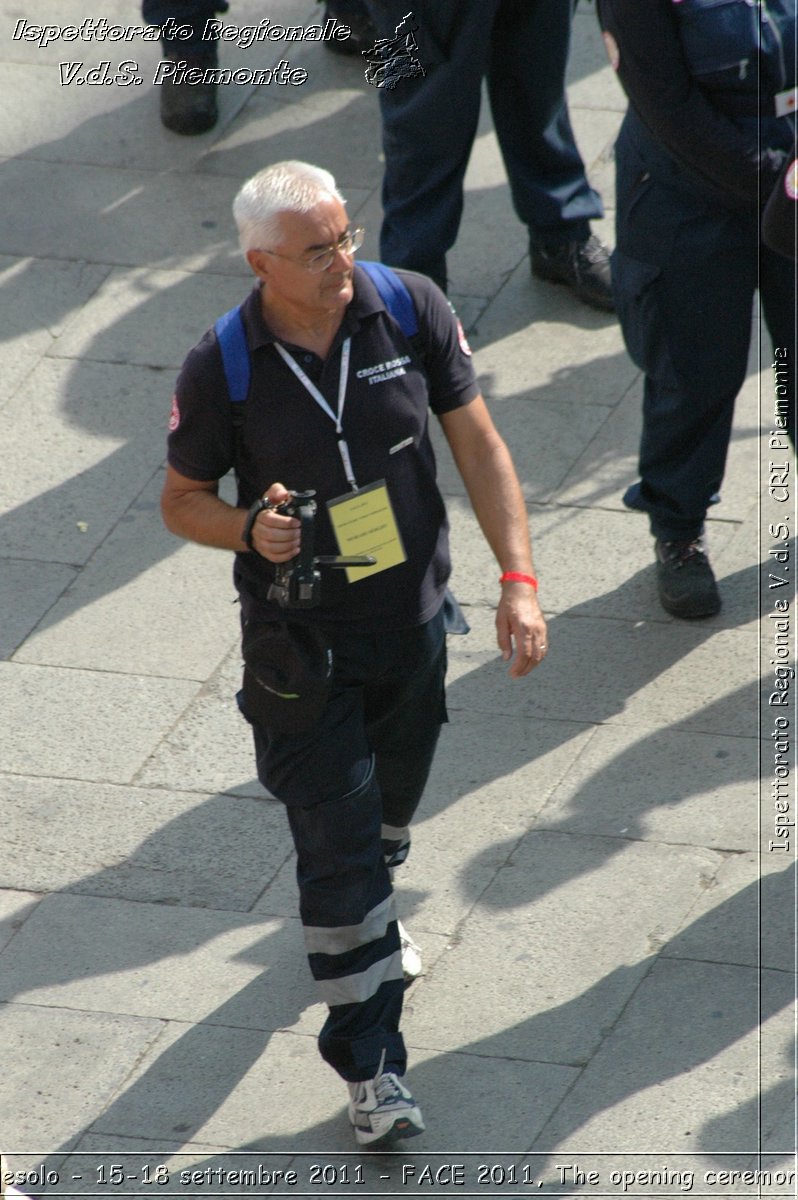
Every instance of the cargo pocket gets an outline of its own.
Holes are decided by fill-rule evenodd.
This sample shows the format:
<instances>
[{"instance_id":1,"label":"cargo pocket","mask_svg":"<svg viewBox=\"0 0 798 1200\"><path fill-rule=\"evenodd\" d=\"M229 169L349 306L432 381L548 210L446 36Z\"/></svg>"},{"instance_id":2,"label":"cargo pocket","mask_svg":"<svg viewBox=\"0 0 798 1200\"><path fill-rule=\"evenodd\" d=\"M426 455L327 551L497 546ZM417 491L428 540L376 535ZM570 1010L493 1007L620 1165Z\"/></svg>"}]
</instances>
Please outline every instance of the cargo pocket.
<instances>
[{"instance_id":1,"label":"cargo pocket","mask_svg":"<svg viewBox=\"0 0 798 1200\"><path fill-rule=\"evenodd\" d=\"M634 364L648 374L655 375L657 366L661 363L664 348L664 339L656 293L657 280L661 274L661 267L632 258L615 248L611 257L612 274L617 313L622 329L627 350Z\"/></svg>"},{"instance_id":2,"label":"cargo pocket","mask_svg":"<svg viewBox=\"0 0 798 1200\"><path fill-rule=\"evenodd\" d=\"M700 83L713 89L717 88L737 90L740 83L750 78L755 95L758 66L759 18L758 6L743 0L682 0L676 9L681 37L691 74Z\"/></svg>"}]
</instances>

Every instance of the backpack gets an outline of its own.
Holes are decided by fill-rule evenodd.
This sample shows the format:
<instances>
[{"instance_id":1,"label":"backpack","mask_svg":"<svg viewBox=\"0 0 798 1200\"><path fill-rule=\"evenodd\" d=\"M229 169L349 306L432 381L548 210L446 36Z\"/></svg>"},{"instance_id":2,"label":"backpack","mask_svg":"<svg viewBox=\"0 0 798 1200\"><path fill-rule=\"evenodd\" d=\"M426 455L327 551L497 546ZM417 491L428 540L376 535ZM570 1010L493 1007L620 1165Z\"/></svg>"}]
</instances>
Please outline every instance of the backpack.
<instances>
[{"instance_id":1,"label":"backpack","mask_svg":"<svg viewBox=\"0 0 798 1200\"><path fill-rule=\"evenodd\" d=\"M243 412L238 406L247 400L250 380L250 360L240 308L236 306L218 319L214 326L222 358L229 396L232 403L234 423L238 428L243 420ZM394 271L380 263L360 260L359 265L367 272L388 312L398 324L422 362L424 357L415 305L407 287Z\"/></svg>"}]
</instances>

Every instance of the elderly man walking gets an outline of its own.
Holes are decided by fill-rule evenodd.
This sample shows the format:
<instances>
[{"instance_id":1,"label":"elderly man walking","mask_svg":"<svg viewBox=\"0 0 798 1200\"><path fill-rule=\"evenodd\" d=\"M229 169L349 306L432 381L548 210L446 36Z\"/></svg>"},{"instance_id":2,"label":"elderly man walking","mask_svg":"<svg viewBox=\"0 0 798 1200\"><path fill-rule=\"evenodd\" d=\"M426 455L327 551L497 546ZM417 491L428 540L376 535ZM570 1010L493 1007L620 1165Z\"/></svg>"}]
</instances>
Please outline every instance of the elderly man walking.
<instances>
[{"instance_id":1,"label":"elderly man walking","mask_svg":"<svg viewBox=\"0 0 798 1200\"><path fill-rule=\"evenodd\" d=\"M241 603L245 673L240 705L252 725L259 779L285 806L296 848L300 906L310 966L329 1011L318 1040L322 1056L349 1085L349 1117L361 1146L424 1129L420 1108L403 1082L407 1054L400 1030L405 974L419 973L418 949L401 936L391 878L410 850L409 826L424 788L445 714L445 612L450 568L445 507L437 485L429 428L430 409L440 421L500 571L496 623L498 644L514 679L526 675L546 654L545 622L537 601L525 506L511 458L480 396L463 330L442 293L428 278L408 272L388 273L416 317L417 333L406 332L369 272L353 262L363 231L351 226L342 197L328 171L290 161L265 169L244 184L233 205L242 246L257 283L231 319L242 334L235 364L223 329L210 330L184 361L174 398L162 510L168 528L182 537L235 552L234 576ZM218 496L218 482L232 467L238 476L238 503L233 507ZM325 558L354 554L366 563L345 570L319 565L315 552ZM230 381L243 366L248 383L243 401Z\"/></svg>"}]
</instances>

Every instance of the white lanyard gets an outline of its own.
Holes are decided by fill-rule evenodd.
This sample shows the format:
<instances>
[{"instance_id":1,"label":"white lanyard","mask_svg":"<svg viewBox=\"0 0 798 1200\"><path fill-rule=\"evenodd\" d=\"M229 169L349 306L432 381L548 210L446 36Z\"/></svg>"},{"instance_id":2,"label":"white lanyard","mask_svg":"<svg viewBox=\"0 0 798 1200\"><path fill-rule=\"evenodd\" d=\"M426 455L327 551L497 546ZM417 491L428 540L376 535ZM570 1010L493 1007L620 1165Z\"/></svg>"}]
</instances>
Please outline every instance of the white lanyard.
<instances>
[{"instance_id":1,"label":"white lanyard","mask_svg":"<svg viewBox=\"0 0 798 1200\"><path fill-rule=\"evenodd\" d=\"M289 352L278 341L274 343L276 349L298 379L325 413L335 424L338 437L338 447L347 480L353 491L359 490L354 477L348 446L342 435L342 419L347 388L350 354L351 338L346 338L342 346L338 393L337 415L332 409L321 392L309 378Z\"/></svg>"}]
</instances>

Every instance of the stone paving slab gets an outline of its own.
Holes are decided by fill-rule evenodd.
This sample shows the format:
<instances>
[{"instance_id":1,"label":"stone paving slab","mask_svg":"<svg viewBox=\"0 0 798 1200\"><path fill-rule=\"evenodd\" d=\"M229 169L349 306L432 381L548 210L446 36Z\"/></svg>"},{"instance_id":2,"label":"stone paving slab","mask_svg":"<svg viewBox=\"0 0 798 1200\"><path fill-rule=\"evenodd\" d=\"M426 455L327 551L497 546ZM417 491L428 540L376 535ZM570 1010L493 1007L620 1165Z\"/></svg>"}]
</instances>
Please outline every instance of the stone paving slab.
<instances>
[{"instance_id":1,"label":"stone paving slab","mask_svg":"<svg viewBox=\"0 0 798 1200\"><path fill-rule=\"evenodd\" d=\"M293 848L282 808L268 801L92 783L16 776L0 779L4 821L4 855L0 861L0 886L45 892L61 891L142 902L247 912L277 874ZM289 914L296 914L296 896Z\"/></svg>"},{"instance_id":2,"label":"stone paving slab","mask_svg":"<svg viewBox=\"0 0 798 1200\"><path fill-rule=\"evenodd\" d=\"M144 174L138 169L52 163L15 158L0 164L0 181L7 199L7 210L0 238L0 253L57 258L69 247L69 257L133 267L149 264L159 270L191 268L240 276L240 257L229 208L242 180L204 175L201 189L193 186L189 175L168 172ZM349 188L352 213L356 216L358 204L367 198L367 189ZM154 220L155 214L171 211L181 214L178 222ZM60 197L57 211L52 210L51 195Z\"/></svg>"},{"instance_id":3,"label":"stone paving slab","mask_svg":"<svg viewBox=\"0 0 798 1200\"><path fill-rule=\"evenodd\" d=\"M538 817L537 827L570 833L593 834L683 845L701 845L724 851L755 850L759 840L756 786L759 774L759 745L755 739L665 730L658 726L646 729L609 726L598 727Z\"/></svg>"},{"instance_id":4,"label":"stone paving slab","mask_svg":"<svg viewBox=\"0 0 798 1200\"><path fill-rule=\"evenodd\" d=\"M452 711L450 724L442 731L437 758L413 827L413 849L407 864L397 871L396 879L401 913L415 933L456 934L519 842L529 830L558 780L564 777L590 735L584 727L566 723L539 721L533 725L517 718L474 715ZM270 911L268 893L256 908Z\"/></svg>"},{"instance_id":5,"label":"stone paving slab","mask_svg":"<svg viewBox=\"0 0 798 1200\"><path fill-rule=\"evenodd\" d=\"M583 108L616 111L620 119L626 109L626 99L615 73L609 63L595 17L595 13L590 7L580 6L576 12L567 75L569 110Z\"/></svg>"},{"instance_id":6,"label":"stone paving slab","mask_svg":"<svg viewBox=\"0 0 798 1200\"><path fill-rule=\"evenodd\" d=\"M525 257L528 249L526 233L516 214L505 182L506 178L503 161L491 120L487 88L483 86L480 114L474 148L466 170L462 234L447 256L447 261L452 291L482 298L484 308L496 290ZM374 216L369 217L378 226L381 220L380 198L377 194L369 204ZM466 328L471 328L471 322L466 322L462 303L458 301L456 306Z\"/></svg>"},{"instance_id":7,"label":"stone paving slab","mask_svg":"<svg viewBox=\"0 0 798 1200\"><path fill-rule=\"evenodd\" d=\"M54 603L76 577L76 570L64 564L40 562L5 558L1 561L0 582L0 609L3 613L3 622L0 628L0 658L10 658L15 650L38 624ZM25 607L18 606L16 600L19 595L25 595Z\"/></svg>"},{"instance_id":8,"label":"stone paving slab","mask_svg":"<svg viewBox=\"0 0 798 1200\"><path fill-rule=\"evenodd\" d=\"M756 1101L760 1064L768 1079L783 1068L783 1052L789 1043L789 1013L782 1024L778 1067L770 1053L760 1061L759 1022L760 980L765 986L767 1005L764 1015L789 1008L794 992L789 978L781 973L762 972L732 965L662 959L655 963L610 1034L539 1138L534 1149L581 1152L617 1151L642 1152L654 1148L663 1155L702 1149L735 1152L757 1145Z\"/></svg>"},{"instance_id":9,"label":"stone paving slab","mask_svg":"<svg viewBox=\"0 0 798 1200\"><path fill-rule=\"evenodd\" d=\"M777 859L760 857L755 853L729 855L691 912L689 922L667 947L667 956L735 964L789 972L794 971L794 931L795 863L785 865Z\"/></svg>"},{"instance_id":10,"label":"stone paving slab","mask_svg":"<svg viewBox=\"0 0 798 1200\"><path fill-rule=\"evenodd\" d=\"M610 409L592 405L586 410L574 411L573 420L564 425L561 405L520 396L511 400L494 399L488 402L489 411L498 430L510 449L524 447L523 454L516 453L519 476L526 501L539 503L551 499L583 448L589 444L608 416ZM466 495L465 485L455 467L444 436L438 424L433 422L432 431L442 492L447 498Z\"/></svg>"},{"instance_id":11,"label":"stone paving slab","mask_svg":"<svg viewBox=\"0 0 798 1200\"><path fill-rule=\"evenodd\" d=\"M616 395L617 403L601 430L575 464L556 496L557 502L574 505L609 507L624 510L622 496L627 487L637 479L637 458L641 426L642 382L639 374L631 377L631 385L625 388L621 382ZM721 495L721 502L710 509L708 516L709 536L712 541L715 525L725 521L743 522L759 498L758 459L755 442L761 420L760 413L761 397L768 385L768 376L758 365L758 335L755 327L749 359L749 373L735 405L735 420ZM641 516L641 537L647 528Z\"/></svg>"},{"instance_id":12,"label":"stone paving slab","mask_svg":"<svg viewBox=\"0 0 798 1200\"><path fill-rule=\"evenodd\" d=\"M159 43L136 38L126 42L76 41L67 44L57 38L42 48L34 41L8 39L4 44L5 61L0 67L0 85L7 94L24 94L32 102L8 110L0 134L0 152L22 158L113 167L139 166L146 171L190 171L259 90L287 92L286 101L297 89L284 87L223 86L218 89L220 117L216 129L198 138L183 138L165 133L158 117L159 91L153 84L161 54ZM47 19L37 6L35 18L28 16L28 24L80 25L89 16L105 16L110 23L141 27L139 12L123 4L105 4L102 12L87 13L86 7L68 3ZM230 40L223 42L219 63L229 69L257 70L272 67L287 54L285 43L263 42L247 49ZM119 81L113 86L62 85L60 65L80 61L86 69L108 64L106 79L111 73ZM273 22L298 22L297 5L289 0L273 0L268 9ZM262 16L262 4L239 0L234 11L237 25L257 24ZM32 144L31 129L44 129L46 138ZM304 58L291 50L290 66L304 66ZM316 16L312 4L305 4L303 17Z\"/></svg>"},{"instance_id":13,"label":"stone paving slab","mask_svg":"<svg viewBox=\"0 0 798 1200\"><path fill-rule=\"evenodd\" d=\"M128 509L114 531L107 537L69 592L49 611L42 625L16 654L16 661L132 674L201 680L224 658L237 634L230 561L218 551L179 541L162 526L158 513L162 480L159 473ZM175 630L173 639L152 638L153 613L165 628ZM192 615L188 628L184 617L188 611Z\"/></svg>"},{"instance_id":14,"label":"stone paving slab","mask_svg":"<svg viewBox=\"0 0 798 1200\"><path fill-rule=\"evenodd\" d=\"M617 325L612 316L575 304L563 288L530 279L527 263L519 265L481 319L471 339L478 356L476 362L482 392L489 401L499 396L531 395L535 398L582 406L588 404L611 405L626 392L637 372L618 346ZM569 347L565 361L560 348L564 343Z\"/></svg>"},{"instance_id":15,"label":"stone paving slab","mask_svg":"<svg viewBox=\"0 0 798 1200\"><path fill-rule=\"evenodd\" d=\"M87 561L162 463L164 455L163 433L168 415L168 388L160 374L120 364L76 363L66 360L43 359L8 403L4 412L6 461L0 484L0 555L81 566Z\"/></svg>"},{"instance_id":16,"label":"stone paving slab","mask_svg":"<svg viewBox=\"0 0 798 1200\"><path fill-rule=\"evenodd\" d=\"M762 1148L770 1157L761 1165L774 1171L780 1170L785 1172L790 1185L794 1186L796 1179L796 1140L794 1115L795 1077L793 1058L788 1048L783 1058L781 1083L774 1088L772 1097L768 1096L767 1111L768 1123L763 1129ZM784 1192L784 1187L777 1189L774 1184L771 1190Z\"/></svg>"},{"instance_id":17,"label":"stone paving slab","mask_svg":"<svg viewBox=\"0 0 798 1200\"><path fill-rule=\"evenodd\" d=\"M241 181L261 165L291 159L324 164L349 202L365 185L377 188L381 181L379 112L369 88L365 85L360 62L341 61L319 43L293 43L288 56L292 67L308 70L308 81L298 89L255 88L242 119L223 132L197 164L202 174L231 176ZM269 53L276 58L287 57L287 43ZM350 136L340 137L340 130L348 129ZM265 58L257 67L267 65Z\"/></svg>"},{"instance_id":18,"label":"stone paving slab","mask_svg":"<svg viewBox=\"0 0 798 1200\"><path fill-rule=\"evenodd\" d=\"M250 279L241 258L238 275L231 279L199 273L120 268L112 271L49 352L55 356L86 361L120 362L167 368L161 376L165 408L169 401L178 372L187 352L223 312L241 302L249 290Z\"/></svg>"},{"instance_id":19,"label":"stone paving slab","mask_svg":"<svg viewBox=\"0 0 798 1200\"><path fill-rule=\"evenodd\" d=\"M449 649L448 694L453 707L468 707L478 712L504 713L531 718L624 725L659 723L665 728L750 737L757 735L757 686L750 680L758 659L755 636L735 630L694 629L652 621L619 622L590 617L553 616L549 623L550 647L545 666L522 687L509 687L495 644L493 613L477 606L467 611L473 632Z\"/></svg>"},{"instance_id":20,"label":"stone paving slab","mask_svg":"<svg viewBox=\"0 0 798 1200\"><path fill-rule=\"evenodd\" d=\"M225 615L223 627L232 646L216 672L207 679L201 690L159 742L136 776L136 781L140 786L199 792L215 790L221 793L262 798L268 794L255 776L256 769L250 728L239 712L234 696L241 686L242 666L237 629L237 610Z\"/></svg>"},{"instance_id":21,"label":"stone paving slab","mask_svg":"<svg viewBox=\"0 0 798 1200\"><path fill-rule=\"evenodd\" d=\"M292 1023L295 1013L315 998L303 952L300 921L276 921L253 915L162 904L147 904L89 896L58 894L45 898L2 954L3 966L0 994L3 999L34 1000L40 1007L124 1014L249 1029L268 1030Z\"/></svg>"},{"instance_id":22,"label":"stone paving slab","mask_svg":"<svg viewBox=\"0 0 798 1200\"><path fill-rule=\"evenodd\" d=\"M287 1141L293 1150L340 1148L344 1116L345 1085L330 1086L329 1069L319 1058L314 1039L289 1033L172 1022L150 1054L141 1059L124 1092L95 1121L91 1132L104 1134L110 1142L116 1134L150 1140L178 1135L182 1140L222 1146L285 1150ZM326 1138L316 1136L328 1121L334 1126ZM300 1090L295 1086L298 1078L304 1083Z\"/></svg>"},{"instance_id":23,"label":"stone paving slab","mask_svg":"<svg viewBox=\"0 0 798 1200\"><path fill-rule=\"evenodd\" d=\"M27 887L16 892L4 884L0 893L0 951L13 938L34 910L40 898L32 889Z\"/></svg>"},{"instance_id":24,"label":"stone paving slab","mask_svg":"<svg viewBox=\"0 0 798 1200\"><path fill-rule=\"evenodd\" d=\"M0 1027L5 1051L3 1057L3 1087L0 1093L0 1123L5 1147L17 1152L11 1163L15 1163L20 1152L47 1152L51 1148L69 1148L125 1079L145 1049L158 1037L162 1023L142 1017L43 1009L40 1005L8 1004L0 1006Z\"/></svg>"},{"instance_id":25,"label":"stone paving slab","mask_svg":"<svg viewBox=\"0 0 798 1200\"><path fill-rule=\"evenodd\" d=\"M346 1138L345 1086L330 1086L329 1071L319 1060L313 1039L286 1033L275 1033L264 1048L253 1033L214 1030L201 1026L194 1030L168 1029L169 1046L164 1038L159 1044L160 1058L145 1061L128 1092L96 1122L96 1130L112 1134L124 1129L126 1136L161 1138L176 1123L189 1140L274 1152L289 1146L298 1151L330 1152L340 1149ZM434 1144L453 1150L462 1145L462 1129L477 1121L484 1131L485 1144L528 1144L549 1106L558 1102L575 1076L573 1069L487 1059L475 1061L464 1055L438 1055L411 1048L413 1086L425 1094L425 1108L435 1126ZM479 1067L479 1088L462 1089L463 1075ZM500 1100L508 1084L518 1101L509 1112ZM429 1134L413 1140L413 1154L425 1150L430 1142ZM289 1082L299 1073L305 1080L307 1089L298 1095ZM453 1092L463 1092L457 1106L450 1104ZM197 1063L203 1063L202 1084L197 1077Z\"/></svg>"},{"instance_id":26,"label":"stone paving slab","mask_svg":"<svg viewBox=\"0 0 798 1200\"><path fill-rule=\"evenodd\" d=\"M108 273L108 267L86 262L56 261L46 262L37 258L18 258L3 255L0 259L0 285L3 291L4 335L0 347L0 367L5 385L0 400L0 411L4 410L11 396L43 355L48 352L66 328L73 313L89 300Z\"/></svg>"},{"instance_id":27,"label":"stone paving slab","mask_svg":"<svg viewBox=\"0 0 798 1200\"><path fill-rule=\"evenodd\" d=\"M579 1066L591 1059L607 1030L611 1029L650 965L650 955L677 929L706 876L710 879L722 861L713 852L690 848L671 848L666 862L656 845L532 832L528 834L482 896L458 938L457 950L439 963L433 979L424 983L424 1007L407 1015L408 1038L415 1044L536 1061ZM503 1029L498 1030L488 1014L501 1009ZM617 887L618 870L626 882L623 890ZM468 1041L464 1046L461 1029L468 1029ZM474 962L483 968L476 976Z\"/></svg>"},{"instance_id":28,"label":"stone paving slab","mask_svg":"<svg viewBox=\"0 0 798 1200\"><path fill-rule=\"evenodd\" d=\"M0 728L0 758L6 772L58 778L70 778L123 783L130 780L155 745L196 693L197 685L186 681L159 679L13 663L0 663L0 689L3 695L5 722Z\"/></svg>"}]
</instances>

